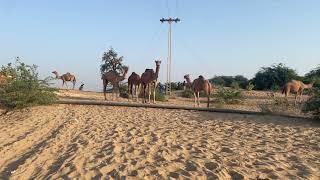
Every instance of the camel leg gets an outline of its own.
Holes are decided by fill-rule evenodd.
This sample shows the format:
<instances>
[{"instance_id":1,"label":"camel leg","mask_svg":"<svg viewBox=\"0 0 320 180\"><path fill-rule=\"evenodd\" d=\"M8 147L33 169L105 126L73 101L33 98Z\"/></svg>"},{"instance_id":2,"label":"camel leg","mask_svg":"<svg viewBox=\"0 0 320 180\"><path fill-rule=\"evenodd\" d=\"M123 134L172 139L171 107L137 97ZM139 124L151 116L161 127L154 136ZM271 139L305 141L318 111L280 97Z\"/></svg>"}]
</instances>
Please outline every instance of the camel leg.
<instances>
[{"instance_id":1,"label":"camel leg","mask_svg":"<svg viewBox=\"0 0 320 180\"><path fill-rule=\"evenodd\" d=\"M195 91L194 93L194 107L196 107L197 101L197 97Z\"/></svg>"},{"instance_id":2,"label":"camel leg","mask_svg":"<svg viewBox=\"0 0 320 180\"><path fill-rule=\"evenodd\" d=\"M148 96L149 94L148 99L148 103L151 103L151 93L150 84L148 84Z\"/></svg>"},{"instance_id":3,"label":"camel leg","mask_svg":"<svg viewBox=\"0 0 320 180\"><path fill-rule=\"evenodd\" d=\"M106 95L106 89L108 82L109 81L103 80L103 88L104 96L105 100L107 100Z\"/></svg>"},{"instance_id":4,"label":"camel leg","mask_svg":"<svg viewBox=\"0 0 320 180\"><path fill-rule=\"evenodd\" d=\"M138 93L139 85L136 85L135 88L135 93L134 91L136 101L138 102L139 101L137 91ZM137 90L137 88L138 88L138 89Z\"/></svg>"},{"instance_id":5,"label":"camel leg","mask_svg":"<svg viewBox=\"0 0 320 180\"><path fill-rule=\"evenodd\" d=\"M295 100L294 104L296 107L298 95L298 91L295 95Z\"/></svg>"},{"instance_id":6,"label":"camel leg","mask_svg":"<svg viewBox=\"0 0 320 180\"><path fill-rule=\"evenodd\" d=\"M197 102L199 108L200 106L200 90L197 94Z\"/></svg>"},{"instance_id":7,"label":"camel leg","mask_svg":"<svg viewBox=\"0 0 320 180\"><path fill-rule=\"evenodd\" d=\"M207 95L207 106L209 109L210 105L210 95Z\"/></svg>"},{"instance_id":8,"label":"camel leg","mask_svg":"<svg viewBox=\"0 0 320 180\"><path fill-rule=\"evenodd\" d=\"M155 105L156 101L155 95L156 91L156 83L155 83L153 91L153 102Z\"/></svg>"},{"instance_id":9,"label":"camel leg","mask_svg":"<svg viewBox=\"0 0 320 180\"><path fill-rule=\"evenodd\" d=\"M76 82L77 81L73 81L73 90L74 90Z\"/></svg>"},{"instance_id":10,"label":"camel leg","mask_svg":"<svg viewBox=\"0 0 320 180\"><path fill-rule=\"evenodd\" d=\"M145 84L141 85L143 86L143 101L141 102L146 103L146 85Z\"/></svg>"}]
</instances>

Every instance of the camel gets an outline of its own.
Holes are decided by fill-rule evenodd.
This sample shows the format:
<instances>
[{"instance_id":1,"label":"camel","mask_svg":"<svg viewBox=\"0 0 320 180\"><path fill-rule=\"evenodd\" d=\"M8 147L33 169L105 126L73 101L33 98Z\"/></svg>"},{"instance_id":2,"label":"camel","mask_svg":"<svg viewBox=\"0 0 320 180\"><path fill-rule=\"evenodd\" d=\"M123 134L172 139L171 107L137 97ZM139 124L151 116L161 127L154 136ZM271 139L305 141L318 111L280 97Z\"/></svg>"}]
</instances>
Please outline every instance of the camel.
<instances>
[{"instance_id":1,"label":"camel","mask_svg":"<svg viewBox=\"0 0 320 180\"><path fill-rule=\"evenodd\" d=\"M302 98L302 97L304 89L309 89L313 87L314 82L313 82L309 84L305 84L301 81L297 80L292 80L288 82L287 82L282 89L282 94L285 94L286 99L290 93L290 92L294 92L295 94L295 106L296 104L299 96L299 101L301 104Z\"/></svg>"},{"instance_id":2,"label":"camel","mask_svg":"<svg viewBox=\"0 0 320 180\"><path fill-rule=\"evenodd\" d=\"M129 76L128 81L128 94L129 92L128 102L130 99L130 95L132 96L132 100L134 99L134 95L136 96L136 100L139 101L139 95L138 93L140 88L141 80L140 76L134 72L131 72L133 73ZM133 91L133 87L134 89L134 94Z\"/></svg>"},{"instance_id":3,"label":"camel","mask_svg":"<svg viewBox=\"0 0 320 180\"><path fill-rule=\"evenodd\" d=\"M116 94L116 98L118 98L118 97L115 86L116 87L117 87L120 94L119 85L119 83L125 79L129 69L129 67L125 66L123 68L124 71L122 75L121 76L118 72L111 70L103 74L101 79L103 80L103 88L104 96L105 100L107 100L106 95L106 88L109 82L112 84L113 88L112 93L112 97L114 96L114 92Z\"/></svg>"},{"instance_id":4,"label":"camel","mask_svg":"<svg viewBox=\"0 0 320 180\"><path fill-rule=\"evenodd\" d=\"M191 89L194 93L194 106L196 106L200 107L200 91L204 91L207 97L207 107L211 106L210 105L210 98L212 87L211 83L202 76L201 75L196 79L192 82L191 83L190 75L188 74L184 76L184 79L186 79L188 87L192 88Z\"/></svg>"},{"instance_id":5,"label":"camel","mask_svg":"<svg viewBox=\"0 0 320 180\"><path fill-rule=\"evenodd\" d=\"M155 97L155 93L158 82L158 76L159 74L161 61L157 60L155 61L156 65L156 71L155 71L152 69L146 69L144 73L142 74L141 78L141 82L143 90L143 99L144 97L143 103L146 103L146 89L148 86L149 103L151 102L150 98L151 94L151 88L153 88L153 103L156 103Z\"/></svg>"},{"instance_id":6,"label":"camel","mask_svg":"<svg viewBox=\"0 0 320 180\"><path fill-rule=\"evenodd\" d=\"M67 83L68 81L73 83L73 90L75 87L76 81L76 77L68 72L67 73L62 75L63 76L59 76L57 71L53 71L52 73L56 75L56 79L61 79L63 83L62 86L63 88L64 84L65 84L68 90L68 86Z\"/></svg>"}]
</instances>

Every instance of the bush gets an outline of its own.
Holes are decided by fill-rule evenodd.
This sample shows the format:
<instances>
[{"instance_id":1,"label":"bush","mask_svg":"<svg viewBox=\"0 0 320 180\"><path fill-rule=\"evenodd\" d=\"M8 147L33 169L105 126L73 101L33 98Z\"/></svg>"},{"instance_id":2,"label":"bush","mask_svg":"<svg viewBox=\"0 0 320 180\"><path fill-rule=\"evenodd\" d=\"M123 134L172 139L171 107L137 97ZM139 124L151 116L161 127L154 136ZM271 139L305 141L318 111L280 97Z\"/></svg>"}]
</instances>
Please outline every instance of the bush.
<instances>
[{"instance_id":1,"label":"bush","mask_svg":"<svg viewBox=\"0 0 320 180\"><path fill-rule=\"evenodd\" d=\"M156 102L157 101L161 101L164 102L162 101L167 101L167 100L164 94L160 93L159 89L157 88L155 95Z\"/></svg>"},{"instance_id":2,"label":"bush","mask_svg":"<svg viewBox=\"0 0 320 180\"><path fill-rule=\"evenodd\" d=\"M243 99L242 91L237 89L228 89L224 88L220 87L222 88L218 88L216 98L218 103L235 104L240 103Z\"/></svg>"},{"instance_id":3,"label":"bush","mask_svg":"<svg viewBox=\"0 0 320 180\"><path fill-rule=\"evenodd\" d=\"M128 85L123 83L124 84L120 84L119 87L119 96L123 98L129 98L128 87Z\"/></svg>"},{"instance_id":4,"label":"bush","mask_svg":"<svg viewBox=\"0 0 320 180\"><path fill-rule=\"evenodd\" d=\"M281 88L281 87L285 85L285 83L289 81L289 80L296 79L300 80L301 78L297 75L296 71L290 68L285 66L286 65L279 63L281 64L275 65L270 66L272 67L262 67L260 71L256 74L252 81L255 87L255 89L260 90L272 90L270 89L277 90Z\"/></svg>"},{"instance_id":5,"label":"bush","mask_svg":"<svg viewBox=\"0 0 320 180\"><path fill-rule=\"evenodd\" d=\"M254 85L250 82L249 83L246 87L247 92L248 91L252 91L254 89Z\"/></svg>"},{"instance_id":6,"label":"bush","mask_svg":"<svg viewBox=\"0 0 320 180\"><path fill-rule=\"evenodd\" d=\"M192 90L188 88L187 88L183 91L182 96L182 97L189 98L193 98L194 96L194 94Z\"/></svg>"},{"instance_id":7,"label":"bush","mask_svg":"<svg viewBox=\"0 0 320 180\"><path fill-rule=\"evenodd\" d=\"M236 75L238 76L216 76L210 79L209 81L215 85L226 87L231 87L236 84L237 84L237 86L243 89L245 89L248 83L248 79L241 75Z\"/></svg>"},{"instance_id":8,"label":"bush","mask_svg":"<svg viewBox=\"0 0 320 180\"><path fill-rule=\"evenodd\" d=\"M306 112L311 112L314 116L315 119L320 120L320 90L317 90L313 96L304 104L303 111Z\"/></svg>"},{"instance_id":9,"label":"bush","mask_svg":"<svg viewBox=\"0 0 320 180\"><path fill-rule=\"evenodd\" d=\"M231 88L239 90L240 88L239 83L237 82L232 82L231 87Z\"/></svg>"},{"instance_id":10,"label":"bush","mask_svg":"<svg viewBox=\"0 0 320 180\"><path fill-rule=\"evenodd\" d=\"M261 112L267 113L278 112L285 112L289 110L290 109L290 105L288 101L284 98L280 98L275 96L275 93L271 92L273 93L269 93L268 95L272 100L273 101L269 104L261 104L259 105Z\"/></svg>"},{"instance_id":11,"label":"bush","mask_svg":"<svg viewBox=\"0 0 320 180\"><path fill-rule=\"evenodd\" d=\"M6 83L0 84L0 104L6 108L9 109L21 108L38 105L45 105L54 103L57 99L57 95L55 93L56 89L49 87L49 78L43 80L39 80L37 70L37 66L34 65L30 66L20 62L21 61L17 61L15 66L8 64L7 66L3 66L2 69L10 69L10 73L15 77L10 82Z\"/></svg>"}]
</instances>

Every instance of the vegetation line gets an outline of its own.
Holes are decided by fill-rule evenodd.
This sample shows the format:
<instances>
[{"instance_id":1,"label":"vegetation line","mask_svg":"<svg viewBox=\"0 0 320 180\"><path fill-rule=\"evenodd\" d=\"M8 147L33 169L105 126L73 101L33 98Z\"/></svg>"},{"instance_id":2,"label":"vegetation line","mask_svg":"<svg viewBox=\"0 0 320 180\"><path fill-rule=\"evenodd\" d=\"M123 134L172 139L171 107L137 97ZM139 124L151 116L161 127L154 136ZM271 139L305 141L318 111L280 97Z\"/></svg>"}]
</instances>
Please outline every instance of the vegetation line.
<instances>
[{"instance_id":1,"label":"vegetation line","mask_svg":"<svg viewBox=\"0 0 320 180\"><path fill-rule=\"evenodd\" d=\"M280 113L269 113L250 111L236 110L230 109L210 108L199 107L181 106L172 105L154 104L144 104L136 103L116 102L105 101L85 100L78 100L62 99L57 101L58 104L63 104L84 105L93 105L114 106L130 107L145 108L150 108L171 109L187 110L202 111L208 112L229 113L239 114L256 115L260 115L277 116L291 118L298 118L309 119L303 116L291 115Z\"/></svg>"}]
</instances>

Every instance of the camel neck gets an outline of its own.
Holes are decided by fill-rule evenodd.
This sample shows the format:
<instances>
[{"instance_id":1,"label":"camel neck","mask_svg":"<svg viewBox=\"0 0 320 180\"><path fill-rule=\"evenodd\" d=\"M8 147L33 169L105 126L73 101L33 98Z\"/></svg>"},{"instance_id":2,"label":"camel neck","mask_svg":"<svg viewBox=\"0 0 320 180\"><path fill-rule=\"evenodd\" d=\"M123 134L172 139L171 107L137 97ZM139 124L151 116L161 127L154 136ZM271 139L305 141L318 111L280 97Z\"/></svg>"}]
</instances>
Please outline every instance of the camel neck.
<instances>
[{"instance_id":1,"label":"camel neck","mask_svg":"<svg viewBox=\"0 0 320 180\"><path fill-rule=\"evenodd\" d=\"M191 81L190 78L186 78L187 83L190 85L191 85Z\"/></svg>"},{"instance_id":2,"label":"camel neck","mask_svg":"<svg viewBox=\"0 0 320 180\"><path fill-rule=\"evenodd\" d=\"M58 75L58 73L55 73L57 79L61 79L61 76Z\"/></svg>"},{"instance_id":3,"label":"camel neck","mask_svg":"<svg viewBox=\"0 0 320 180\"><path fill-rule=\"evenodd\" d=\"M156 71L155 75L156 73L156 77L157 79L159 74L160 68L160 66L158 64L156 67Z\"/></svg>"}]
</instances>

